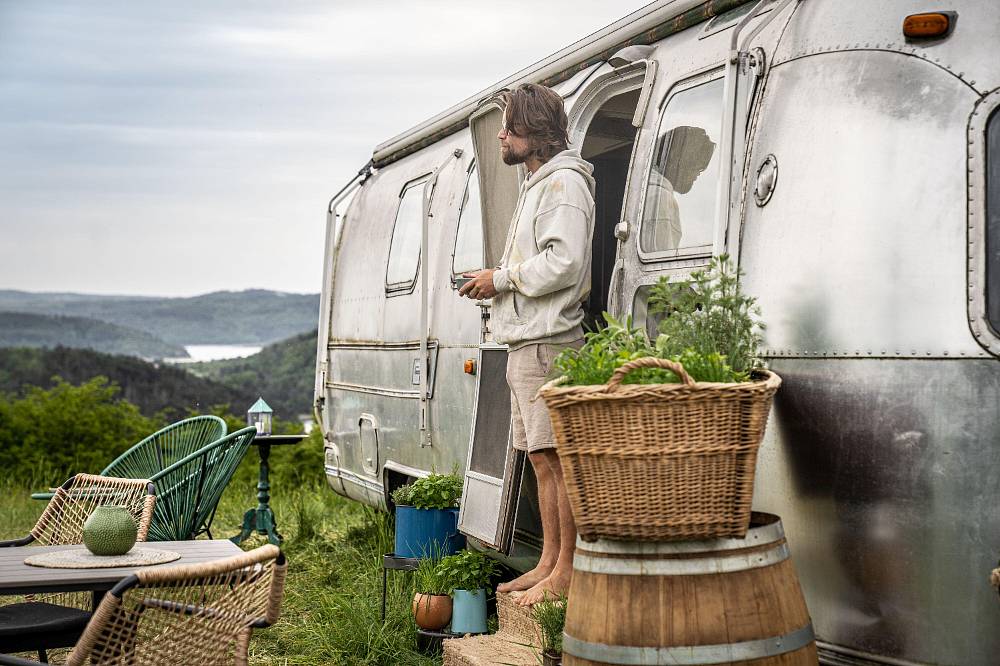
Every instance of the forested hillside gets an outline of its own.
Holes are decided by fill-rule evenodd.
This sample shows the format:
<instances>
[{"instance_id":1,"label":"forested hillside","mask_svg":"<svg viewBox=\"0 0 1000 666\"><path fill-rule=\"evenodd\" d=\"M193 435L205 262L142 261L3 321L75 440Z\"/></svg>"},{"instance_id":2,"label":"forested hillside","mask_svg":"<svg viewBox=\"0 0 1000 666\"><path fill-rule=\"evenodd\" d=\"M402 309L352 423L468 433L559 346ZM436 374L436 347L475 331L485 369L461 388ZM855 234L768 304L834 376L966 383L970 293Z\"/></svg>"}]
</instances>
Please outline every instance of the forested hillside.
<instances>
[{"instance_id":1,"label":"forested hillside","mask_svg":"<svg viewBox=\"0 0 1000 666\"><path fill-rule=\"evenodd\" d=\"M319 294L295 294L261 290L249 290L238 292L223 291L187 298L160 298L121 296L100 296L58 293L33 293L20 291L0 290L0 310L91 318L143 331L174 344L269 344L315 328L319 303Z\"/></svg>"},{"instance_id":2,"label":"forested hillside","mask_svg":"<svg viewBox=\"0 0 1000 666\"><path fill-rule=\"evenodd\" d=\"M185 415L190 411L205 413L215 406L229 404L233 414L243 414L257 397L257 388L251 385L228 385L203 377L196 376L178 367L149 363L132 357L112 355L87 350L58 347L54 349L0 348L0 393L23 395L29 386L47 388L57 385L53 378L57 376L74 385L83 384L98 376L106 377L121 388L120 397L137 406L143 415L152 416L165 411L166 418L177 418Z\"/></svg>"},{"instance_id":3,"label":"forested hillside","mask_svg":"<svg viewBox=\"0 0 1000 666\"><path fill-rule=\"evenodd\" d=\"M193 372L231 386L247 387L262 395L278 416L290 420L301 414L311 414L313 393L317 331L313 330L263 348L261 352L250 357L191 364L184 366Z\"/></svg>"},{"instance_id":4,"label":"forested hillside","mask_svg":"<svg viewBox=\"0 0 1000 666\"><path fill-rule=\"evenodd\" d=\"M151 358L187 357L187 353L182 346L166 342L144 331L83 317L58 316L19 312L0 312L0 347L41 347L52 348L60 346L89 349L96 351Z\"/></svg>"}]
</instances>

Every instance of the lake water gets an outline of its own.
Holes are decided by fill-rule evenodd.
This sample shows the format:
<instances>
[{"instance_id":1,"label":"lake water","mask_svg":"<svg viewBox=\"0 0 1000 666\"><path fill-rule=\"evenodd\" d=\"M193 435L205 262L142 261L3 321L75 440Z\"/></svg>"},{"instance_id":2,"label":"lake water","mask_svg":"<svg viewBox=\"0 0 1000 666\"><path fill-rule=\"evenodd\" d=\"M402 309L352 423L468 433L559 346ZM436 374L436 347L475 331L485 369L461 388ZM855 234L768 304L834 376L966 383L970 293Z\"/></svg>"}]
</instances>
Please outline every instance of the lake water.
<instances>
[{"instance_id":1,"label":"lake water","mask_svg":"<svg viewBox=\"0 0 1000 666\"><path fill-rule=\"evenodd\" d=\"M169 358L164 360L169 363L186 363L248 357L261 351L262 347L253 345L183 345L191 358Z\"/></svg>"}]
</instances>

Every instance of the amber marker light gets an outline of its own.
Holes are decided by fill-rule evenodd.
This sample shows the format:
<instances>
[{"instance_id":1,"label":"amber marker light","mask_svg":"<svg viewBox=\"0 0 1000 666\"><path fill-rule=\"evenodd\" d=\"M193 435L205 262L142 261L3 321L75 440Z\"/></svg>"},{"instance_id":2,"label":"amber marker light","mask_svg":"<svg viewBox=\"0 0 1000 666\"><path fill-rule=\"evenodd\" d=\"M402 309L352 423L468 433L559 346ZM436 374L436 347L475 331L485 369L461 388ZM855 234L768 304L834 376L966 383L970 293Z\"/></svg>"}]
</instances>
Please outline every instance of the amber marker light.
<instances>
[{"instance_id":1,"label":"amber marker light","mask_svg":"<svg viewBox=\"0 0 1000 666\"><path fill-rule=\"evenodd\" d=\"M471 375L475 375L476 371L476 363L474 359L466 359L464 362L464 373Z\"/></svg>"},{"instance_id":2,"label":"amber marker light","mask_svg":"<svg viewBox=\"0 0 1000 666\"><path fill-rule=\"evenodd\" d=\"M903 24L903 33L907 38L916 39L923 39L941 37L947 35L951 27L951 18L948 13L936 12L910 15L905 18Z\"/></svg>"}]
</instances>

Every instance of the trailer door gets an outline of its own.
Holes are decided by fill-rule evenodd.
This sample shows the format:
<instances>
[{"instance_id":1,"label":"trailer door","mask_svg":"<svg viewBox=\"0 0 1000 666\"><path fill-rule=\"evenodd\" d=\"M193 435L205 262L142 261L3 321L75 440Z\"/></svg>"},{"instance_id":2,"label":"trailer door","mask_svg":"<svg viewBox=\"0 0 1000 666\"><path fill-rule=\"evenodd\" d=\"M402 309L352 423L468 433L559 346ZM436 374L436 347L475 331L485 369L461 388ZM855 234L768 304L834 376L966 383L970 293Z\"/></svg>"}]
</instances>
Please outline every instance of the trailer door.
<instances>
[{"instance_id":1,"label":"trailer door","mask_svg":"<svg viewBox=\"0 0 1000 666\"><path fill-rule=\"evenodd\" d=\"M506 379L507 347L492 343L487 329L479 351L476 397L459 523L460 531L497 550L509 552L523 465L523 453L514 451L510 443L510 397ZM503 108L499 99L494 98L486 102L471 115L470 124L476 160L482 218L485 267L495 267L501 259L510 222L516 206L521 171L504 164L500 156L497 137L502 124ZM484 305L484 315L488 315L488 305Z\"/></svg>"}]
</instances>

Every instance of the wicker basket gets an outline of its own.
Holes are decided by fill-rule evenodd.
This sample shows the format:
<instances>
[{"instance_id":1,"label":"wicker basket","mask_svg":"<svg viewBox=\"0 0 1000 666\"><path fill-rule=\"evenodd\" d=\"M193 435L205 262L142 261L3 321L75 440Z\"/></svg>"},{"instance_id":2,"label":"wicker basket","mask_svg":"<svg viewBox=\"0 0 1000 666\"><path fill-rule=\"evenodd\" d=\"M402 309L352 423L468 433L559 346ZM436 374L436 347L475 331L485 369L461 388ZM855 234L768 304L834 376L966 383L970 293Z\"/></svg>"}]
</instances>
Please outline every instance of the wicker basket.
<instances>
[{"instance_id":1,"label":"wicker basket","mask_svg":"<svg viewBox=\"0 0 1000 666\"><path fill-rule=\"evenodd\" d=\"M610 539L662 541L744 536L749 524L757 449L763 436L772 398L782 380L775 374L764 370L757 381L742 383L695 383L681 365L665 359L643 358L625 364L615 372L607 385L558 387L554 381L538 391L548 405L571 506L582 540ZM672 370L682 381L678 384L621 385L626 374L635 369L654 367Z\"/></svg>"}]
</instances>

